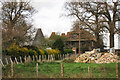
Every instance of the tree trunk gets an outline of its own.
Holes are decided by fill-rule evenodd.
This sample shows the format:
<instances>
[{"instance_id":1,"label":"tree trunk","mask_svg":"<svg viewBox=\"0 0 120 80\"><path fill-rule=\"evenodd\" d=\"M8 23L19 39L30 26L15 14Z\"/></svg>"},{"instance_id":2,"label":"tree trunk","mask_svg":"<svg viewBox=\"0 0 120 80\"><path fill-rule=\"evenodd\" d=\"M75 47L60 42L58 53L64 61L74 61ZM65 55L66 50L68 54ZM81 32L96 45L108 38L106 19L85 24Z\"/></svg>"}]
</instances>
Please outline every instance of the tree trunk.
<instances>
[{"instance_id":1,"label":"tree trunk","mask_svg":"<svg viewBox=\"0 0 120 80\"><path fill-rule=\"evenodd\" d=\"M95 48L100 48L100 42L99 33L95 33L96 41L96 43Z\"/></svg>"},{"instance_id":2,"label":"tree trunk","mask_svg":"<svg viewBox=\"0 0 120 80\"><path fill-rule=\"evenodd\" d=\"M109 35L110 39L110 48L114 47L114 34L112 30L110 33L110 37Z\"/></svg>"},{"instance_id":3,"label":"tree trunk","mask_svg":"<svg viewBox=\"0 0 120 80\"><path fill-rule=\"evenodd\" d=\"M109 40L110 38L110 48L113 48L114 46L114 34L115 24L116 23L112 22L110 24L109 22L110 30L109 31L110 35Z\"/></svg>"}]
</instances>

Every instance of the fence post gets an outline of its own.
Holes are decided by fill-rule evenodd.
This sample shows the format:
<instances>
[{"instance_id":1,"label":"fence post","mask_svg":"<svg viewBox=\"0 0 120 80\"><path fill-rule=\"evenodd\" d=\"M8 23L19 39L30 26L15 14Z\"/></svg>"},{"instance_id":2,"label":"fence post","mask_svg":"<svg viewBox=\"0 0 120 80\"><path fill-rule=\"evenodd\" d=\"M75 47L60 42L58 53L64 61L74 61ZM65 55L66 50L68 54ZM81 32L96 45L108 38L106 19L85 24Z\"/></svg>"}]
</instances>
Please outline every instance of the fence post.
<instances>
[{"instance_id":1,"label":"fence post","mask_svg":"<svg viewBox=\"0 0 120 80\"><path fill-rule=\"evenodd\" d=\"M54 60L53 57L53 55L51 55L52 57L52 62Z\"/></svg>"},{"instance_id":2,"label":"fence post","mask_svg":"<svg viewBox=\"0 0 120 80\"><path fill-rule=\"evenodd\" d=\"M36 56L36 62L38 59L37 54Z\"/></svg>"},{"instance_id":3,"label":"fence post","mask_svg":"<svg viewBox=\"0 0 120 80\"><path fill-rule=\"evenodd\" d=\"M45 54L45 59L44 60L46 63L46 59L47 59Z\"/></svg>"},{"instance_id":4,"label":"fence post","mask_svg":"<svg viewBox=\"0 0 120 80\"><path fill-rule=\"evenodd\" d=\"M26 55L24 58L26 64Z\"/></svg>"},{"instance_id":5,"label":"fence post","mask_svg":"<svg viewBox=\"0 0 120 80\"><path fill-rule=\"evenodd\" d=\"M20 55L20 61L22 64L22 59Z\"/></svg>"},{"instance_id":6,"label":"fence post","mask_svg":"<svg viewBox=\"0 0 120 80\"><path fill-rule=\"evenodd\" d=\"M49 63L49 58L50 58L48 54L48 61Z\"/></svg>"},{"instance_id":7,"label":"fence post","mask_svg":"<svg viewBox=\"0 0 120 80\"><path fill-rule=\"evenodd\" d=\"M38 79L38 62L36 65L36 76Z\"/></svg>"},{"instance_id":8,"label":"fence post","mask_svg":"<svg viewBox=\"0 0 120 80\"><path fill-rule=\"evenodd\" d=\"M43 59L43 55L41 55L41 63Z\"/></svg>"},{"instance_id":9,"label":"fence post","mask_svg":"<svg viewBox=\"0 0 120 80\"><path fill-rule=\"evenodd\" d=\"M67 52L67 59L69 59L69 54Z\"/></svg>"},{"instance_id":10,"label":"fence post","mask_svg":"<svg viewBox=\"0 0 120 80\"><path fill-rule=\"evenodd\" d=\"M116 62L116 78L118 78L118 62Z\"/></svg>"},{"instance_id":11,"label":"fence post","mask_svg":"<svg viewBox=\"0 0 120 80\"><path fill-rule=\"evenodd\" d=\"M13 63L12 59L11 58L10 56L10 62Z\"/></svg>"},{"instance_id":12,"label":"fence post","mask_svg":"<svg viewBox=\"0 0 120 80\"><path fill-rule=\"evenodd\" d=\"M63 63L61 63L61 75L62 79L64 76L63 67Z\"/></svg>"},{"instance_id":13,"label":"fence post","mask_svg":"<svg viewBox=\"0 0 120 80\"><path fill-rule=\"evenodd\" d=\"M52 55L50 55L50 61L52 61Z\"/></svg>"},{"instance_id":14,"label":"fence post","mask_svg":"<svg viewBox=\"0 0 120 80\"><path fill-rule=\"evenodd\" d=\"M58 53L58 61L60 59L60 55Z\"/></svg>"},{"instance_id":15,"label":"fence post","mask_svg":"<svg viewBox=\"0 0 120 80\"><path fill-rule=\"evenodd\" d=\"M34 54L33 56L33 62L34 60Z\"/></svg>"},{"instance_id":16,"label":"fence post","mask_svg":"<svg viewBox=\"0 0 120 80\"><path fill-rule=\"evenodd\" d=\"M28 62L31 62L31 57L29 55L28 60L29 58Z\"/></svg>"},{"instance_id":17,"label":"fence post","mask_svg":"<svg viewBox=\"0 0 120 80\"><path fill-rule=\"evenodd\" d=\"M55 62L55 55L53 53L53 59Z\"/></svg>"},{"instance_id":18,"label":"fence post","mask_svg":"<svg viewBox=\"0 0 120 80\"><path fill-rule=\"evenodd\" d=\"M63 59L66 59L66 54L63 54Z\"/></svg>"},{"instance_id":19,"label":"fence post","mask_svg":"<svg viewBox=\"0 0 120 80\"><path fill-rule=\"evenodd\" d=\"M39 62L41 62L41 55L39 55Z\"/></svg>"},{"instance_id":20,"label":"fence post","mask_svg":"<svg viewBox=\"0 0 120 80\"><path fill-rule=\"evenodd\" d=\"M8 63L8 62L7 58L5 58L6 62L7 65Z\"/></svg>"},{"instance_id":21,"label":"fence post","mask_svg":"<svg viewBox=\"0 0 120 80\"><path fill-rule=\"evenodd\" d=\"M2 61L2 59L0 59L0 61L2 65L3 67L4 65Z\"/></svg>"},{"instance_id":22,"label":"fence post","mask_svg":"<svg viewBox=\"0 0 120 80\"><path fill-rule=\"evenodd\" d=\"M15 60L18 65L18 63L17 58L15 56Z\"/></svg>"},{"instance_id":23,"label":"fence post","mask_svg":"<svg viewBox=\"0 0 120 80\"><path fill-rule=\"evenodd\" d=\"M13 70L13 61L11 64L11 76L13 79L13 73L14 75Z\"/></svg>"},{"instance_id":24,"label":"fence post","mask_svg":"<svg viewBox=\"0 0 120 80\"><path fill-rule=\"evenodd\" d=\"M61 54L59 54L60 56L60 61L61 59Z\"/></svg>"}]
</instances>

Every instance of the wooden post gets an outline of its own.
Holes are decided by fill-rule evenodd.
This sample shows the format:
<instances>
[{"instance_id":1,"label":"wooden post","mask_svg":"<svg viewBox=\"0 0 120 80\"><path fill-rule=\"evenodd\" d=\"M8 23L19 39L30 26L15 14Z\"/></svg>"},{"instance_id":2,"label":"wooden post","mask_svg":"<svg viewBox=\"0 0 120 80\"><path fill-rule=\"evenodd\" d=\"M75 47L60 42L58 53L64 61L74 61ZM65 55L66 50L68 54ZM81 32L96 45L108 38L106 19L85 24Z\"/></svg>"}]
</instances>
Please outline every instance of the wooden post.
<instances>
[{"instance_id":1,"label":"wooden post","mask_svg":"<svg viewBox=\"0 0 120 80\"><path fill-rule=\"evenodd\" d=\"M61 53L60 55L60 60L61 58Z\"/></svg>"},{"instance_id":2,"label":"wooden post","mask_svg":"<svg viewBox=\"0 0 120 80\"><path fill-rule=\"evenodd\" d=\"M20 55L20 61L22 64L22 59Z\"/></svg>"},{"instance_id":3,"label":"wooden post","mask_svg":"<svg viewBox=\"0 0 120 80\"><path fill-rule=\"evenodd\" d=\"M17 58L15 56L15 60L18 65L18 63Z\"/></svg>"},{"instance_id":4,"label":"wooden post","mask_svg":"<svg viewBox=\"0 0 120 80\"><path fill-rule=\"evenodd\" d=\"M118 78L118 62L116 62L116 78Z\"/></svg>"},{"instance_id":5,"label":"wooden post","mask_svg":"<svg viewBox=\"0 0 120 80\"><path fill-rule=\"evenodd\" d=\"M81 54L80 46L81 48L80 40L81 42L80 37L81 39L80 34L80 21L79 24L79 54Z\"/></svg>"},{"instance_id":6,"label":"wooden post","mask_svg":"<svg viewBox=\"0 0 120 80\"><path fill-rule=\"evenodd\" d=\"M55 59L55 53L54 55L54 61Z\"/></svg>"},{"instance_id":7,"label":"wooden post","mask_svg":"<svg viewBox=\"0 0 120 80\"><path fill-rule=\"evenodd\" d=\"M52 62L54 60L53 57L53 55L51 55L52 57Z\"/></svg>"},{"instance_id":8,"label":"wooden post","mask_svg":"<svg viewBox=\"0 0 120 80\"><path fill-rule=\"evenodd\" d=\"M38 59L37 54L36 56L36 62Z\"/></svg>"},{"instance_id":9,"label":"wooden post","mask_svg":"<svg viewBox=\"0 0 120 80\"><path fill-rule=\"evenodd\" d=\"M11 58L10 56L10 62L13 63L12 59Z\"/></svg>"},{"instance_id":10,"label":"wooden post","mask_svg":"<svg viewBox=\"0 0 120 80\"><path fill-rule=\"evenodd\" d=\"M26 64L26 55L24 58Z\"/></svg>"},{"instance_id":11,"label":"wooden post","mask_svg":"<svg viewBox=\"0 0 120 80\"><path fill-rule=\"evenodd\" d=\"M68 54L66 54L66 59L68 59Z\"/></svg>"},{"instance_id":12,"label":"wooden post","mask_svg":"<svg viewBox=\"0 0 120 80\"><path fill-rule=\"evenodd\" d=\"M68 54L68 59L70 59L70 55L68 53L67 56Z\"/></svg>"},{"instance_id":13,"label":"wooden post","mask_svg":"<svg viewBox=\"0 0 120 80\"><path fill-rule=\"evenodd\" d=\"M52 54L51 57L50 61L52 61Z\"/></svg>"},{"instance_id":14,"label":"wooden post","mask_svg":"<svg viewBox=\"0 0 120 80\"><path fill-rule=\"evenodd\" d=\"M89 65L88 67L88 75L89 73Z\"/></svg>"},{"instance_id":15,"label":"wooden post","mask_svg":"<svg viewBox=\"0 0 120 80\"><path fill-rule=\"evenodd\" d=\"M63 63L61 63L61 75L62 79L64 76L63 67Z\"/></svg>"},{"instance_id":16,"label":"wooden post","mask_svg":"<svg viewBox=\"0 0 120 80\"><path fill-rule=\"evenodd\" d=\"M36 65L36 76L38 79L38 62Z\"/></svg>"},{"instance_id":17,"label":"wooden post","mask_svg":"<svg viewBox=\"0 0 120 80\"><path fill-rule=\"evenodd\" d=\"M58 53L58 61L60 59L60 55Z\"/></svg>"},{"instance_id":18,"label":"wooden post","mask_svg":"<svg viewBox=\"0 0 120 80\"><path fill-rule=\"evenodd\" d=\"M8 63L8 62L7 58L5 58L6 62L7 65Z\"/></svg>"},{"instance_id":19,"label":"wooden post","mask_svg":"<svg viewBox=\"0 0 120 80\"><path fill-rule=\"evenodd\" d=\"M2 59L0 59L0 61L2 65L3 67L4 65L2 61Z\"/></svg>"},{"instance_id":20,"label":"wooden post","mask_svg":"<svg viewBox=\"0 0 120 80\"><path fill-rule=\"evenodd\" d=\"M11 76L13 79L13 61L11 64Z\"/></svg>"},{"instance_id":21,"label":"wooden post","mask_svg":"<svg viewBox=\"0 0 120 80\"><path fill-rule=\"evenodd\" d=\"M43 55L41 55L41 62L43 59Z\"/></svg>"},{"instance_id":22,"label":"wooden post","mask_svg":"<svg viewBox=\"0 0 120 80\"><path fill-rule=\"evenodd\" d=\"M28 62L31 62L31 57L29 55L28 60L29 58Z\"/></svg>"},{"instance_id":23,"label":"wooden post","mask_svg":"<svg viewBox=\"0 0 120 80\"><path fill-rule=\"evenodd\" d=\"M35 61L34 58L34 54L33 57L33 61Z\"/></svg>"},{"instance_id":24,"label":"wooden post","mask_svg":"<svg viewBox=\"0 0 120 80\"><path fill-rule=\"evenodd\" d=\"M64 59L66 59L66 54L62 54L64 55Z\"/></svg>"},{"instance_id":25,"label":"wooden post","mask_svg":"<svg viewBox=\"0 0 120 80\"><path fill-rule=\"evenodd\" d=\"M46 63L46 54L45 56L45 59L44 59Z\"/></svg>"},{"instance_id":26,"label":"wooden post","mask_svg":"<svg viewBox=\"0 0 120 80\"><path fill-rule=\"evenodd\" d=\"M88 65L88 75L90 79L90 67Z\"/></svg>"},{"instance_id":27,"label":"wooden post","mask_svg":"<svg viewBox=\"0 0 120 80\"><path fill-rule=\"evenodd\" d=\"M39 62L41 62L41 55L39 55Z\"/></svg>"},{"instance_id":28,"label":"wooden post","mask_svg":"<svg viewBox=\"0 0 120 80\"><path fill-rule=\"evenodd\" d=\"M48 54L48 63L49 61L50 56Z\"/></svg>"}]
</instances>

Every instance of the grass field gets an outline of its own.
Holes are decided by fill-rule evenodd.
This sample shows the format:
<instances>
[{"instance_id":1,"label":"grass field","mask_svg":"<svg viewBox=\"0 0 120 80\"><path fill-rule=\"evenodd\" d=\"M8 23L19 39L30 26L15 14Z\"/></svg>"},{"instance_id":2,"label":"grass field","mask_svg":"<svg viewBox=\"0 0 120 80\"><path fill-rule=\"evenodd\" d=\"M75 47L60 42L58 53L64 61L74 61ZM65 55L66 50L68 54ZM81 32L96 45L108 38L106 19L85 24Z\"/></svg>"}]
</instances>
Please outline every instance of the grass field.
<instances>
[{"instance_id":1,"label":"grass field","mask_svg":"<svg viewBox=\"0 0 120 80\"><path fill-rule=\"evenodd\" d=\"M38 64L39 68L38 67L39 76L37 77L42 78L61 78L61 63L63 63L64 69L64 77L67 78L115 78L116 76L116 68L115 63L103 64L87 63L73 63L57 62L46 62L44 63ZM36 78L36 62L32 62L30 63L14 64L14 78ZM6 65L8 66L3 67L3 78L6 78L11 77L10 74L11 76L11 72L10 69L11 71L10 65ZM90 66L90 72L88 75L88 66ZM120 63L117 64L120 66ZM119 71L120 73L120 69L119 67ZM120 75L119 76L120 78Z\"/></svg>"}]
</instances>

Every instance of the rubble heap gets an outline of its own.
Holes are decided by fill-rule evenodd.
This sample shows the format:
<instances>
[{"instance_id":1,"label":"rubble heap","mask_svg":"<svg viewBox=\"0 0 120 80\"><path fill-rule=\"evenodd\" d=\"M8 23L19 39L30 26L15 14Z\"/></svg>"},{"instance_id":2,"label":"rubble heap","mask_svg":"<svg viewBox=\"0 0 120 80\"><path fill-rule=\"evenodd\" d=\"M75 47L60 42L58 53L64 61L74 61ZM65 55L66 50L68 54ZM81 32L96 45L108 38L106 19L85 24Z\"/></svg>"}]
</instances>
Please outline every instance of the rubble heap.
<instances>
[{"instance_id":1,"label":"rubble heap","mask_svg":"<svg viewBox=\"0 0 120 80\"><path fill-rule=\"evenodd\" d=\"M118 62L119 57L116 55L112 53L98 53L96 49L92 50L94 51L85 52L85 53L80 55L80 56L76 58L75 62L86 63L111 63Z\"/></svg>"}]
</instances>

